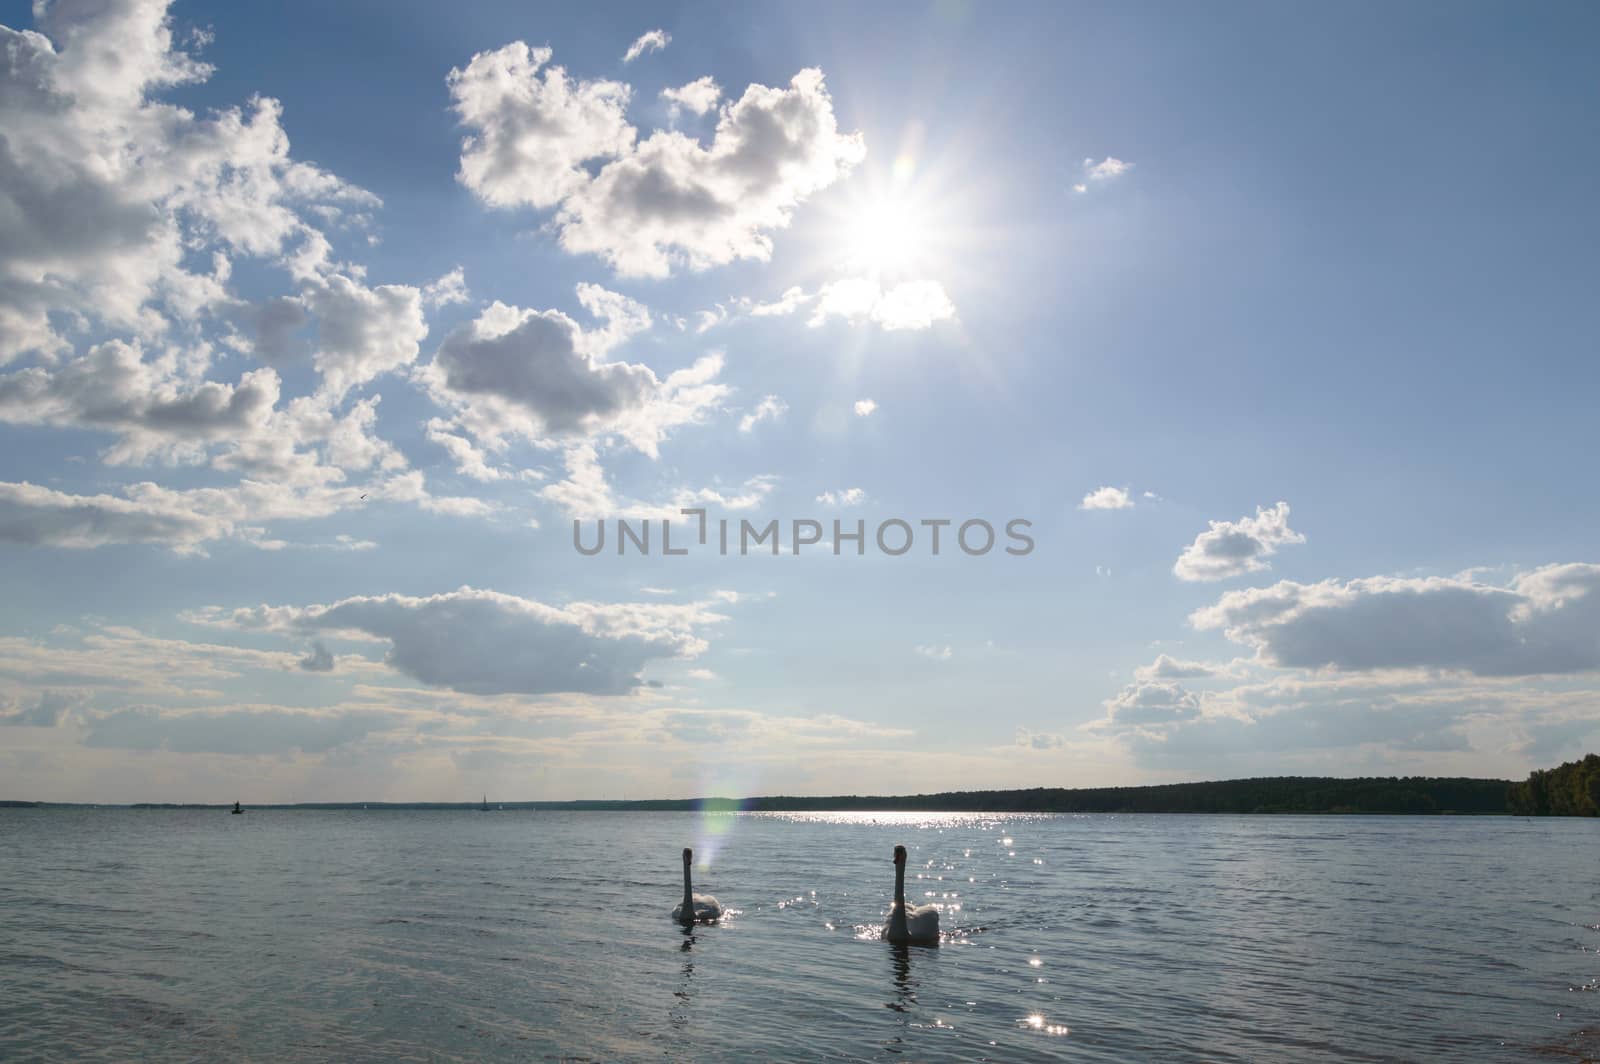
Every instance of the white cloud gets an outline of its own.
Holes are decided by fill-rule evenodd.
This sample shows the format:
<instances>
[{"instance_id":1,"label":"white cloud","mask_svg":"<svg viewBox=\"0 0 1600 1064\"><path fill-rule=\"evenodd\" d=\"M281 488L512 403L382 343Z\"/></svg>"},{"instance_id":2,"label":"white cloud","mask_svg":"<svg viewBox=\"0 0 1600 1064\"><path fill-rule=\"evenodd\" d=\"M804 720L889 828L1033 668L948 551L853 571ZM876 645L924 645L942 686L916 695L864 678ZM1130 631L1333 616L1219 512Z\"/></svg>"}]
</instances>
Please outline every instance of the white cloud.
<instances>
[{"instance_id":1,"label":"white cloud","mask_svg":"<svg viewBox=\"0 0 1600 1064\"><path fill-rule=\"evenodd\" d=\"M453 420L433 425L436 443L453 428L461 429L491 451L502 449L506 435L538 440L616 434L652 457L670 429L698 421L724 398L728 389L715 381L723 365L719 355L709 355L663 379L643 364L605 361L609 349L649 326L650 316L642 305L594 285L579 285L578 299L591 313L607 322L604 328L587 330L559 310L535 311L495 302L476 319L446 335L434 360L416 373L435 401L456 413Z\"/></svg>"},{"instance_id":2,"label":"white cloud","mask_svg":"<svg viewBox=\"0 0 1600 1064\"><path fill-rule=\"evenodd\" d=\"M663 89L659 95L671 104L671 112L675 118L681 108L697 115L703 115L715 108L721 96L721 89L709 74L680 87Z\"/></svg>"},{"instance_id":3,"label":"white cloud","mask_svg":"<svg viewBox=\"0 0 1600 1064\"><path fill-rule=\"evenodd\" d=\"M1080 510L1115 510L1131 508L1135 505L1127 489L1108 486L1103 486L1085 495L1079 507Z\"/></svg>"},{"instance_id":4,"label":"white cloud","mask_svg":"<svg viewBox=\"0 0 1600 1064\"><path fill-rule=\"evenodd\" d=\"M117 435L120 440L108 457L114 464L137 463L158 455L173 460L197 460L211 443L255 435L266 426L279 396L280 381L273 369L263 368L245 373L236 384L192 380L172 353L149 361L139 343L111 340L92 348L87 354L54 368L35 366L0 376L0 420L13 423L97 430Z\"/></svg>"},{"instance_id":5,"label":"white cloud","mask_svg":"<svg viewBox=\"0 0 1600 1064\"><path fill-rule=\"evenodd\" d=\"M859 135L840 135L820 70L801 70L784 89L753 85L722 112L709 148L677 131L658 131L602 167L594 180L567 197L558 213L562 247L571 252L598 254L622 275L664 277L678 265L696 271L742 259L768 260L772 248L771 231L787 227L796 205L849 172L865 151Z\"/></svg>"},{"instance_id":6,"label":"white cloud","mask_svg":"<svg viewBox=\"0 0 1600 1064\"><path fill-rule=\"evenodd\" d=\"M664 50L671 41L671 35L662 29L653 29L643 34L630 45L623 57L623 63L630 63L646 53L652 51Z\"/></svg>"},{"instance_id":7,"label":"white cloud","mask_svg":"<svg viewBox=\"0 0 1600 1064\"><path fill-rule=\"evenodd\" d=\"M1122 176L1133 168L1133 164L1109 156L1097 163L1093 158L1086 158L1081 165L1087 182L1109 182ZM1088 186L1085 182L1074 185L1075 192L1086 193Z\"/></svg>"},{"instance_id":8,"label":"white cloud","mask_svg":"<svg viewBox=\"0 0 1600 1064\"><path fill-rule=\"evenodd\" d=\"M953 648L947 645L943 646L933 645L919 645L914 648L916 653L933 660L944 661L950 660L953 656Z\"/></svg>"},{"instance_id":9,"label":"white cloud","mask_svg":"<svg viewBox=\"0 0 1600 1064\"><path fill-rule=\"evenodd\" d=\"M801 306L813 299L814 295L806 293L802 288L795 286L786 290L777 301L769 303L751 303L747 311L750 315L759 317L770 316L786 316L795 312Z\"/></svg>"},{"instance_id":10,"label":"white cloud","mask_svg":"<svg viewBox=\"0 0 1600 1064\"><path fill-rule=\"evenodd\" d=\"M1255 517L1245 517L1233 522L1211 521L1209 530L1196 536L1195 541L1183 550L1173 567L1174 574L1184 581L1217 581L1270 568L1266 558L1274 555L1280 546L1305 543L1305 537L1288 527L1289 505L1281 501L1271 508L1259 508Z\"/></svg>"},{"instance_id":11,"label":"white cloud","mask_svg":"<svg viewBox=\"0 0 1600 1064\"><path fill-rule=\"evenodd\" d=\"M183 497L162 493L138 492L132 499L102 494L91 496L71 495L25 482L0 484L0 542L25 545L48 545L79 549L124 543L151 543L174 546L178 550L194 550L200 543L230 533L233 525L224 518L197 510Z\"/></svg>"},{"instance_id":12,"label":"white cloud","mask_svg":"<svg viewBox=\"0 0 1600 1064\"><path fill-rule=\"evenodd\" d=\"M457 591L424 597L395 594L349 598L326 605L209 609L197 615L204 622L242 630L269 630L301 635L358 636L388 643L387 664L426 684L479 695L511 694L539 695L566 692L606 695L629 694L643 683L639 672L652 660L695 657L707 648L700 630L727 619L704 603L566 604L555 606L503 593L464 587Z\"/></svg>"},{"instance_id":13,"label":"white cloud","mask_svg":"<svg viewBox=\"0 0 1600 1064\"><path fill-rule=\"evenodd\" d=\"M464 437L451 432L451 423L444 419L434 418L427 423L426 430L428 439L444 448L454 461L456 471L473 479L486 482L504 479L507 475L503 470L489 464L486 453Z\"/></svg>"},{"instance_id":14,"label":"white cloud","mask_svg":"<svg viewBox=\"0 0 1600 1064\"><path fill-rule=\"evenodd\" d=\"M832 318L842 318L852 323L871 321L887 331L926 329L939 322L955 318L955 308L942 286L937 281L925 280L901 282L885 290L875 278L846 278L828 283L819 292L808 324L816 328Z\"/></svg>"},{"instance_id":15,"label":"white cloud","mask_svg":"<svg viewBox=\"0 0 1600 1064\"><path fill-rule=\"evenodd\" d=\"M1152 665L1138 667L1135 671L1135 678L1142 681L1193 679L1216 676L1226 671L1226 666L1215 666L1203 662L1175 659L1165 654L1160 654Z\"/></svg>"},{"instance_id":16,"label":"white cloud","mask_svg":"<svg viewBox=\"0 0 1600 1064\"><path fill-rule=\"evenodd\" d=\"M425 511L470 516L488 514L494 506L477 500L432 496L420 470L388 475L362 484L342 483L343 475L337 469L312 465L306 477L291 469L280 480L244 480L230 487L173 490L148 481L124 487L120 494L76 495L28 483L0 482L0 542L77 549L133 543L162 545L180 553L203 553L204 543L233 536L262 549L278 550L289 544L263 536L263 526L277 521L318 519L360 505L363 494L373 501L413 503Z\"/></svg>"},{"instance_id":17,"label":"white cloud","mask_svg":"<svg viewBox=\"0 0 1600 1064\"><path fill-rule=\"evenodd\" d=\"M491 206L559 207L554 221L562 247L575 254L598 254L622 275L664 277L678 267L699 270L745 258L768 259L772 231L786 227L797 204L849 172L865 151L859 135L840 135L820 70L802 70L785 89L753 85L722 111L709 147L675 130L657 130L641 142L624 116L631 90L621 83L572 81L561 67L547 67L551 51L517 42L495 51L476 54L466 68L452 71L448 81L458 114L470 132L463 145L459 180ZM705 103L710 86L675 90L697 104ZM593 175L584 167L600 163Z\"/></svg>"},{"instance_id":18,"label":"white cloud","mask_svg":"<svg viewBox=\"0 0 1600 1064\"><path fill-rule=\"evenodd\" d=\"M115 330L148 342L233 305L227 286L233 258L290 255L314 273L329 244L308 219L360 218L381 202L374 196L291 156L277 101L258 96L245 108L222 108L203 116L151 98L162 89L207 79L212 67L175 47L163 2L131 0L93 12L62 4L38 9L39 32L0 29L0 128L7 130L0 161L0 364L31 351L52 358L72 347L60 328L81 332Z\"/></svg>"},{"instance_id":19,"label":"white cloud","mask_svg":"<svg viewBox=\"0 0 1600 1064\"><path fill-rule=\"evenodd\" d=\"M1175 683L1141 680L1129 686L1105 702L1106 717L1093 726L1099 729L1141 728L1148 726L1164 726L1197 719L1201 713L1201 702L1196 694Z\"/></svg>"},{"instance_id":20,"label":"white cloud","mask_svg":"<svg viewBox=\"0 0 1600 1064\"><path fill-rule=\"evenodd\" d=\"M464 69L452 69L447 80L456 113L472 133L463 141L458 180L489 205L550 207L588 182L583 166L588 161L629 152L636 133L624 117L631 90L624 84L608 81L572 81L561 66L547 66L553 53L548 47L532 48L520 40L496 50L476 53Z\"/></svg>"},{"instance_id":21,"label":"white cloud","mask_svg":"<svg viewBox=\"0 0 1600 1064\"><path fill-rule=\"evenodd\" d=\"M352 483L352 473L394 474L407 464L397 448L376 436L377 394L350 401L347 392L415 361L426 330L422 310L467 298L460 268L427 287L367 284L361 266L337 261L325 225L358 237L380 199L292 156L277 101L256 96L245 108L223 108L201 116L155 98L171 86L205 80L211 69L175 45L163 2L130 0L98 7L40 6L37 31L0 31L0 128L7 130L0 152L0 362L32 356L35 363L0 377L0 421L84 430L111 437L100 457L108 464L194 463L243 478L231 486L173 491L145 482L108 494L80 495L18 483L4 486L6 534L15 541L77 547L126 542L159 543L190 552L209 540L231 536L269 551L290 545L264 527L273 520L325 516L356 503L364 493L458 513L471 507L429 495L418 477ZM284 400L278 370L259 366L222 375L218 351L247 353L274 365L309 360L319 375L315 394ZM246 302L229 289L236 262L249 259L285 275L294 290ZM97 340L80 353L76 340Z\"/></svg>"},{"instance_id":22,"label":"white cloud","mask_svg":"<svg viewBox=\"0 0 1600 1064\"><path fill-rule=\"evenodd\" d=\"M1504 587L1480 582L1470 577L1426 578L1377 577L1306 584L1284 581L1272 586L1227 592L1215 605L1195 611L1189 620L1199 630L1222 630L1230 640L1255 648L1262 661L1282 667L1355 671L1426 668L1491 677L1589 672L1600 668L1600 565L1573 563L1545 567L1520 574Z\"/></svg>"},{"instance_id":23,"label":"white cloud","mask_svg":"<svg viewBox=\"0 0 1600 1064\"><path fill-rule=\"evenodd\" d=\"M860 417L866 417L872 415L878 408L878 404L872 398L864 398L855 402L854 407L855 414Z\"/></svg>"},{"instance_id":24,"label":"white cloud","mask_svg":"<svg viewBox=\"0 0 1600 1064\"><path fill-rule=\"evenodd\" d=\"M816 501L826 506L833 507L845 507L857 505L866 499L866 492L858 486L837 491L825 491L816 497Z\"/></svg>"},{"instance_id":25,"label":"white cloud","mask_svg":"<svg viewBox=\"0 0 1600 1064\"><path fill-rule=\"evenodd\" d=\"M424 286L422 290L422 303L429 308L436 308L453 304L470 302L471 296L466 286L463 267L457 266L436 280Z\"/></svg>"},{"instance_id":26,"label":"white cloud","mask_svg":"<svg viewBox=\"0 0 1600 1064\"><path fill-rule=\"evenodd\" d=\"M788 404L782 399L775 395L768 395L760 401L756 407L742 418L739 425L739 431L746 433L751 432L757 424L764 420L776 420L788 411Z\"/></svg>"},{"instance_id":27,"label":"white cloud","mask_svg":"<svg viewBox=\"0 0 1600 1064\"><path fill-rule=\"evenodd\" d=\"M322 376L322 391L335 401L349 390L382 374L412 364L418 355L420 343L428 331L422 315L422 291L408 285L383 285L371 288L347 277L335 274L309 284L301 301L316 317L318 338L313 361Z\"/></svg>"}]
</instances>

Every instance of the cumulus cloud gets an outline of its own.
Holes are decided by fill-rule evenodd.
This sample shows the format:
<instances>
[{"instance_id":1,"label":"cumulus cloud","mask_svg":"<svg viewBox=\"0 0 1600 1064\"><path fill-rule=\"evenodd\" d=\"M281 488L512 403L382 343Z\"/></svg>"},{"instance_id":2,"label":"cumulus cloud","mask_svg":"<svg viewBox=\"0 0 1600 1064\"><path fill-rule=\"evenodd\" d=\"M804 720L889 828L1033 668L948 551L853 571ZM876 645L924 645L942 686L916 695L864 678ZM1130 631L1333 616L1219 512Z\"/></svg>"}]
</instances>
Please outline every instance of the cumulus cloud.
<instances>
[{"instance_id":1,"label":"cumulus cloud","mask_svg":"<svg viewBox=\"0 0 1600 1064\"><path fill-rule=\"evenodd\" d=\"M367 227L380 199L292 155L278 102L262 97L201 116L158 98L165 90L207 79L212 68L178 46L161 0L130 0L96 5L39 5L36 29L0 34L0 363L32 358L32 364L0 376L0 422L91 431L112 438L100 456L109 465L194 463L242 478L236 485L177 492L142 483L112 494L76 495L21 483L0 489L5 535L13 541L78 547L145 541L189 550L210 539L233 534L266 550L286 546L261 526L274 517L323 516L358 501L365 491L396 498L391 480L356 487L352 473L395 473L406 465L399 451L376 435L376 394L350 401L348 392L415 361L427 329L422 311L466 297L459 268L429 287L368 284L361 266L337 261L325 225L354 231ZM247 260L285 275L292 291L245 300L230 288L235 264ZM284 400L278 368L309 360L318 376L315 394ZM219 352L248 353L268 365L223 372ZM436 502L414 482L409 497L423 506Z\"/></svg>"},{"instance_id":2,"label":"cumulus cloud","mask_svg":"<svg viewBox=\"0 0 1600 1064\"><path fill-rule=\"evenodd\" d=\"M597 254L622 275L662 277L682 266L695 271L745 258L768 259L773 231L787 226L795 207L848 172L863 156L861 136L840 134L821 71L801 70L785 89L751 85L740 98L722 109L709 147L675 130L657 130L642 141L624 116L632 90L617 82L572 80L560 66L549 66L551 51L518 42L478 55L447 79L459 118L470 132L463 144L459 180L492 207L558 207L554 221L562 248L575 254ZM678 88L675 106L712 104L714 82Z\"/></svg>"},{"instance_id":3,"label":"cumulus cloud","mask_svg":"<svg viewBox=\"0 0 1600 1064\"><path fill-rule=\"evenodd\" d=\"M703 115L715 108L721 96L721 89L709 74L680 87L663 89L659 95L671 104L671 112L674 117L683 109L697 115Z\"/></svg>"},{"instance_id":4,"label":"cumulus cloud","mask_svg":"<svg viewBox=\"0 0 1600 1064\"><path fill-rule=\"evenodd\" d=\"M426 424L427 439L443 447L454 461L457 472L480 481L493 481L505 478L508 474L498 467L490 465L486 453L464 437L450 431L453 426L447 419L433 418Z\"/></svg>"},{"instance_id":5,"label":"cumulus cloud","mask_svg":"<svg viewBox=\"0 0 1600 1064\"><path fill-rule=\"evenodd\" d=\"M428 330L423 317L421 290L408 285L382 285L371 288L337 273L309 284L302 301L316 318L318 337L313 361L322 376L322 390L333 399L341 398L349 389L414 362Z\"/></svg>"},{"instance_id":6,"label":"cumulus cloud","mask_svg":"<svg viewBox=\"0 0 1600 1064\"><path fill-rule=\"evenodd\" d=\"M629 47L623 57L623 63L630 63L648 52L664 50L671 41L671 35L665 31L658 28L646 32L636 39Z\"/></svg>"},{"instance_id":7,"label":"cumulus cloud","mask_svg":"<svg viewBox=\"0 0 1600 1064\"><path fill-rule=\"evenodd\" d=\"M519 40L496 50L476 53L464 69L451 69L447 82L457 115L472 132L463 142L457 179L488 205L551 207L588 182L583 165L590 160L612 157L630 151L636 134L624 115L632 91L626 85L610 81L574 81L561 66L549 66L553 51L547 47L532 48Z\"/></svg>"},{"instance_id":8,"label":"cumulus cloud","mask_svg":"<svg viewBox=\"0 0 1600 1064\"><path fill-rule=\"evenodd\" d=\"M1104 486L1087 493L1082 500L1079 507L1080 510L1115 510L1131 508L1135 505L1127 489L1108 486Z\"/></svg>"},{"instance_id":9,"label":"cumulus cloud","mask_svg":"<svg viewBox=\"0 0 1600 1064\"><path fill-rule=\"evenodd\" d=\"M421 293L423 304L431 309L454 304L470 302L471 296L466 286L463 267L458 266L434 281L424 286Z\"/></svg>"},{"instance_id":10,"label":"cumulus cloud","mask_svg":"<svg viewBox=\"0 0 1600 1064\"><path fill-rule=\"evenodd\" d=\"M1015 734L1015 744L1033 750L1046 750L1057 749L1064 746L1064 739L1060 734L1033 732L1026 728L1018 727Z\"/></svg>"},{"instance_id":11,"label":"cumulus cloud","mask_svg":"<svg viewBox=\"0 0 1600 1064\"><path fill-rule=\"evenodd\" d=\"M871 397L855 401L854 408L855 414L860 417L866 417L872 415L878 408L878 404Z\"/></svg>"},{"instance_id":12,"label":"cumulus cloud","mask_svg":"<svg viewBox=\"0 0 1600 1064\"><path fill-rule=\"evenodd\" d=\"M372 500L412 503L429 512L482 514L489 512L489 505L474 499L439 498L428 492L422 472L412 471L376 479L363 485L331 483L324 476L303 484L292 479L271 481L244 480L232 487L173 490L148 481L124 487L121 494L76 495L29 483L0 482L0 542L85 550L115 544L153 544L186 554L203 553L206 542L234 536L261 549L279 549L287 544L262 537L262 523L325 517L358 504L364 494ZM351 540L346 549L359 549L363 541Z\"/></svg>"},{"instance_id":13,"label":"cumulus cloud","mask_svg":"<svg viewBox=\"0 0 1600 1064\"><path fill-rule=\"evenodd\" d=\"M953 648L948 645L941 646L935 645L919 645L914 648L916 653L931 660L948 661L953 657Z\"/></svg>"},{"instance_id":14,"label":"cumulus cloud","mask_svg":"<svg viewBox=\"0 0 1600 1064\"><path fill-rule=\"evenodd\" d=\"M1170 725L1197 719L1202 711L1199 696L1178 684L1170 682L1141 680L1127 687L1105 702L1106 718L1096 724L1097 728L1112 730Z\"/></svg>"},{"instance_id":15,"label":"cumulus cloud","mask_svg":"<svg viewBox=\"0 0 1600 1064\"><path fill-rule=\"evenodd\" d=\"M863 277L842 279L828 283L818 292L808 326L819 327L835 317L852 323L871 322L886 331L924 330L955 317L956 309L941 284L931 280L904 281L884 288L876 278Z\"/></svg>"},{"instance_id":16,"label":"cumulus cloud","mask_svg":"<svg viewBox=\"0 0 1600 1064\"><path fill-rule=\"evenodd\" d=\"M115 464L142 461L152 456L183 457L202 452L206 443L252 435L264 428L279 397L280 381L270 367L248 372L235 384L186 381L173 357L148 361L139 344L114 340L97 345L85 355L54 369L35 366L0 376L0 419L11 423L100 430L122 436L121 442L108 457Z\"/></svg>"},{"instance_id":17,"label":"cumulus cloud","mask_svg":"<svg viewBox=\"0 0 1600 1064\"><path fill-rule=\"evenodd\" d=\"M623 275L662 277L679 264L695 271L745 258L766 261L772 251L771 231L785 228L799 203L849 172L865 152L859 135L840 135L821 71L807 68L796 75L786 89L751 85L740 99L723 109L709 148L677 131L659 131L601 168L595 179L564 201L558 216L562 246L570 252L598 254Z\"/></svg>"},{"instance_id":18,"label":"cumulus cloud","mask_svg":"<svg viewBox=\"0 0 1600 1064\"><path fill-rule=\"evenodd\" d=\"M1183 550L1173 567L1174 574L1184 581L1217 581L1267 569L1270 565L1265 559L1275 554L1282 545L1305 543L1305 537L1288 526L1289 505L1281 501L1271 508L1258 508L1256 517L1245 517L1235 521L1211 521L1209 529L1198 535L1194 542Z\"/></svg>"},{"instance_id":19,"label":"cumulus cloud","mask_svg":"<svg viewBox=\"0 0 1600 1064\"><path fill-rule=\"evenodd\" d=\"M1202 662L1175 659L1165 654L1160 654L1154 663L1139 667L1135 672L1136 678L1143 681L1193 679L1215 676L1226 671L1226 666L1217 666Z\"/></svg>"},{"instance_id":20,"label":"cumulus cloud","mask_svg":"<svg viewBox=\"0 0 1600 1064\"><path fill-rule=\"evenodd\" d=\"M1087 192L1091 183L1105 183L1121 177L1133 168L1133 164L1108 156L1097 163L1092 157L1083 160L1082 169L1084 180L1073 186L1074 191L1081 194Z\"/></svg>"},{"instance_id":21,"label":"cumulus cloud","mask_svg":"<svg viewBox=\"0 0 1600 1064\"><path fill-rule=\"evenodd\" d=\"M212 607L200 617L210 623L243 630L262 629L304 635L318 633L380 639L388 644L387 664L426 684L478 695L512 694L541 695L568 692L601 695L627 694L644 684L639 672L652 660L693 657L707 649L701 630L726 619L706 604L602 604L578 602L555 606L507 594L464 587L456 591L422 598L395 594L349 598L325 605L244 608L228 611Z\"/></svg>"},{"instance_id":22,"label":"cumulus cloud","mask_svg":"<svg viewBox=\"0 0 1600 1064\"><path fill-rule=\"evenodd\" d=\"M163 1L131 0L94 9L73 5L40 6L37 30L0 30L0 126L7 134L0 146L0 364L28 351L55 357L72 347L60 327L124 329L147 341L233 304L226 287L234 257L299 256L307 268L322 262L327 243L308 219L358 217L381 204L377 197L290 155L278 101L256 96L246 108L221 108L203 117L152 97L164 89L208 79L212 67L176 47Z\"/></svg>"},{"instance_id":23,"label":"cumulus cloud","mask_svg":"<svg viewBox=\"0 0 1600 1064\"><path fill-rule=\"evenodd\" d=\"M649 312L641 304L591 284L578 286L579 302L606 325L588 331L559 310L536 311L494 302L476 319L446 335L433 361L416 373L437 403L456 411L455 419L431 424L430 436L442 444L452 428L461 428L492 450L501 449L506 435L535 440L617 434L651 457L670 428L698 421L728 393L715 379L723 366L719 355L709 355L663 379L643 364L606 361L611 348L650 326Z\"/></svg>"},{"instance_id":24,"label":"cumulus cloud","mask_svg":"<svg viewBox=\"0 0 1600 1064\"><path fill-rule=\"evenodd\" d=\"M1199 630L1222 630L1230 640L1255 648L1262 661L1284 667L1349 670L1422 669L1457 671L1486 677L1576 673L1600 669L1600 565L1573 563L1547 566L1518 575L1505 586L1482 583L1468 576L1445 578L1378 577L1307 584L1283 581L1269 587L1227 592L1215 605L1195 611L1189 620Z\"/></svg>"},{"instance_id":25,"label":"cumulus cloud","mask_svg":"<svg viewBox=\"0 0 1600 1064\"><path fill-rule=\"evenodd\" d=\"M91 496L72 495L25 482L0 484L0 542L23 545L45 545L83 549L123 543L154 543L185 551L232 531L230 522L187 505L185 499L166 494L144 492L130 499L103 494Z\"/></svg>"},{"instance_id":26,"label":"cumulus cloud","mask_svg":"<svg viewBox=\"0 0 1600 1064\"><path fill-rule=\"evenodd\" d=\"M857 505L866 499L866 492L857 486L836 491L825 491L816 497L816 501L828 507L845 507Z\"/></svg>"},{"instance_id":27,"label":"cumulus cloud","mask_svg":"<svg viewBox=\"0 0 1600 1064\"><path fill-rule=\"evenodd\" d=\"M759 402L755 408L741 419L739 426L741 432L748 433L752 431L757 424L764 420L776 420L788 411L788 404L777 395L768 395Z\"/></svg>"}]
</instances>

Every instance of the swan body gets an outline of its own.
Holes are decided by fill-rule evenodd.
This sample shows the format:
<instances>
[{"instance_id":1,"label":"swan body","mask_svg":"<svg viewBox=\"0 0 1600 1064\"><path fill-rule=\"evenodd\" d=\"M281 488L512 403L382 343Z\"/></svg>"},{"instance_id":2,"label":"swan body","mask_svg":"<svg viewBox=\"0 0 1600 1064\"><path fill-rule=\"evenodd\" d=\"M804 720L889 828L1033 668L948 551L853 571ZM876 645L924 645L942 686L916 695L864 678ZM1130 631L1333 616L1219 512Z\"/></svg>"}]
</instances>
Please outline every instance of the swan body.
<instances>
[{"instance_id":1,"label":"swan body","mask_svg":"<svg viewBox=\"0 0 1600 1064\"><path fill-rule=\"evenodd\" d=\"M904 893L904 879L907 856L904 846L898 844L893 852L896 869L895 900L882 935L884 939L896 945L939 945L939 911L934 905L907 907Z\"/></svg>"},{"instance_id":2,"label":"swan body","mask_svg":"<svg viewBox=\"0 0 1600 1064\"><path fill-rule=\"evenodd\" d=\"M683 851L684 888L683 900L672 910L672 919L676 922L687 926L697 923L709 923L718 921L723 915L724 911L720 903L713 895L693 893L691 877L692 850L686 847Z\"/></svg>"}]
</instances>

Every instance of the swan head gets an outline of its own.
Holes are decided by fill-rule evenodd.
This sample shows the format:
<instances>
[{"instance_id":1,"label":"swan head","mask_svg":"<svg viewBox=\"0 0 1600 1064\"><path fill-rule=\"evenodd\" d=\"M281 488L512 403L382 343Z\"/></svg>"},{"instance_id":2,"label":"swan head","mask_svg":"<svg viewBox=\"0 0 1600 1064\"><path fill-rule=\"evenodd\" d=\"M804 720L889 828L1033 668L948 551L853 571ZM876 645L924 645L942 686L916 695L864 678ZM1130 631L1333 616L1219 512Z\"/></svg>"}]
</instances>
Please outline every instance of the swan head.
<instances>
[{"instance_id":1,"label":"swan head","mask_svg":"<svg viewBox=\"0 0 1600 1064\"><path fill-rule=\"evenodd\" d=\"M906 863L907 859L907 851L903 845L895 845L893 860L895 864L902 865Z\"/></svg>"},{"instance_id":2,"label":"swan head","mask_svg":"<svg viewBox=\"0 0 1600 1064\"><path fill-rule=\"evenodd\" d=\"M687 866L692 862L692 848L685 847L682 852L684 865Z\"/></svg>"}]
</instances>

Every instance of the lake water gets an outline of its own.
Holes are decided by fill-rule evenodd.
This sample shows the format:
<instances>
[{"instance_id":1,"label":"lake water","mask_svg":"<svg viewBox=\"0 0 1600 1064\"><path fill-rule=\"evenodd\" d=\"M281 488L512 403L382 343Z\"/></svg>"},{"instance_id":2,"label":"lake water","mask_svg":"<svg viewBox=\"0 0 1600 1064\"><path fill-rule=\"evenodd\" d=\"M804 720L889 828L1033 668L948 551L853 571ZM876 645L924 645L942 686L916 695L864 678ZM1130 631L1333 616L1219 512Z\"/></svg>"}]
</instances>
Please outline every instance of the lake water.
<instances>
[{"instance_id":1,"label":"lake water","mask_svg":"<svg viewBox=\"0 0 1600 1064\"><path fill-rule=\"evenodd\" d=\"M1600 1053L1600 824L1595 821L1449 818L548 813L80 810L0 810L0 1059L715 1060L1440 1061L1577 1060ZM908 895L945 906L941 947L897 949L873 938L892 894L894 843L909 846ZM736 911L723 925L684 932L667 915L681 895L681 846L710 859L695 884Z\"/></svg>"}]
</instances>

